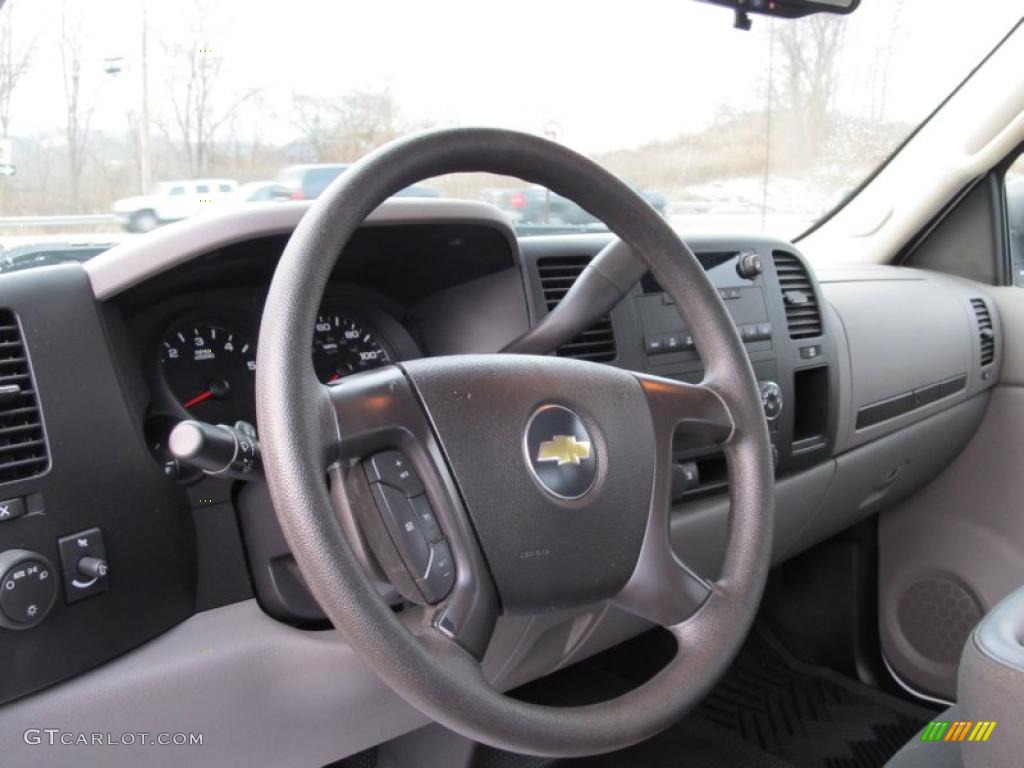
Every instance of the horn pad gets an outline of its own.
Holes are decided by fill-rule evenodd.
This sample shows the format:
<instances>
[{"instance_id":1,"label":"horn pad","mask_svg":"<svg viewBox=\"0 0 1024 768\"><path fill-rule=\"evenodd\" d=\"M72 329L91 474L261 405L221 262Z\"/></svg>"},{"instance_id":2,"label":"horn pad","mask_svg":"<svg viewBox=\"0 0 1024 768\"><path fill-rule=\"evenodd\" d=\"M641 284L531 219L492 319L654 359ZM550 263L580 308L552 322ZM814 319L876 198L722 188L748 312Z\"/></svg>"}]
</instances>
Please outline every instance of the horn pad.
<instances>
[{"instance_id":1,"label":"horn pad","mask_svg":"<svg viewBox=\"0 0 1024 768\"><path fill-rule=\"evenodd\" d=\"M616 368L568 359L512 355L431 358L401 364L426 409L466 505L507 613L526 613L585 605L616 595L634 571L645 530L653 489L655 438L647 401L634 375Z\"/></svg>"}]
</instances>

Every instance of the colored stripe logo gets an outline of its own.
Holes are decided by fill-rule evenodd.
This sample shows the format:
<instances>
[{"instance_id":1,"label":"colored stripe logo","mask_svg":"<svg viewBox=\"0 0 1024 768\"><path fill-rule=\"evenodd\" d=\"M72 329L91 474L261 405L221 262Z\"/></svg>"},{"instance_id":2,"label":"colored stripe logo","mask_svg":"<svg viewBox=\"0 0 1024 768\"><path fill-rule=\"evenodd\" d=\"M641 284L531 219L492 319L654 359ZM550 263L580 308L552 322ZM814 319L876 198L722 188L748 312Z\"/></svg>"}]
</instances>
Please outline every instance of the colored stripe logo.
<instances>
[{"instance_id":1,"label":"colored stripe logo","mask_svg":"<svg viewBox=\"0 0 1024 768\"><path fill-rule=\"evenodd\" d=\"M921 734L921 741L932 742L944 741L959 742L967 741L976 742L983 742L988 741L997 723L996 721L931 721Z\"/></svg>"}]
</instances>

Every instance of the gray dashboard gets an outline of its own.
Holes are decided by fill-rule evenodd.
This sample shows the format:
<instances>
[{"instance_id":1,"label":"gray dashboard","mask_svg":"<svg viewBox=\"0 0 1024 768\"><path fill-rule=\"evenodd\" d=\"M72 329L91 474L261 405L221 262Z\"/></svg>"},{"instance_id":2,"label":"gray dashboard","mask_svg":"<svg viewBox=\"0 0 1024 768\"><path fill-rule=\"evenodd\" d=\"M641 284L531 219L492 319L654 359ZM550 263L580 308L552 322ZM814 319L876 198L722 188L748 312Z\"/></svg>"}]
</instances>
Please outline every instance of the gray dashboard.
<instances>
[{"instance_id":1,"label":"gray dashboard","mask_svg":"<svg viewBox=\"0 0 1024 768\"><path fill-rule=\"evenodd\" d=\"M425 720L367 671L309 600L264 497L210 479L186 486L161 476L160 465L147 454L143 425L154 404L154 388L144 372L144 350L183 295L220 303L234 263L252 278L246 299L258 317L259 293L283 240L305 210L303 203L262 206L175 225L103 255L84 267L62 268L61 289L85 317L71 342L90 348L119 412L118 433L147 478L138 492L158 498L175 542L172 572L146 578L146 557L168 556L152 538L122 539L111 505L132 506L113 490L53 509L46 528L33 529L40 518L0 523L0 544L50 552L57 533L99 525L108 535L108 551L120 580L139 573L131 598L118 596L116 580L106 595L55 608L52 620L23 633L0 630L0 652L24 660L17 684L0 681L0 731L11 746L5 764L80 764L81 751L59 747L43 752L24 743L21 732L40 723L69 731L139 730L158 722L162 730L206 731L208 744L188 757L191 763L216 765L251 760L320 765L420 726ZM988 390L999 379L1002 334L995 306L970 283L913 270L891 268L813 269L792 244L764 237L688 238L738 324L759 380L774 384L781 409L769 422L777 460L776 563L912 493L934 477L969 441L985 410ZM393 200L374 213L365 229L417 234L414 227L481 227L493 233L492 248L505 251L468 280L449 278L414 296L367 272L338 275L338 286L380 306L427 355L495 351L541 318L610 235L516 238L503 215L486 205L438 201ZM646 628L643 621L598 604L588 611L502 618L484 665L497 687L510 688L620 642ZM676 311L646 278L601 322L557 353L689 380L699 380L703 369ZM35 309L54 287L30 271L0 277L0 303L19 315L51 441L52 466L46 475L9 486L12 495L53 494L47 482L81 488L84 443L75 418L61 416L66 395L48 346L52 327ZM672 520L673 541L689 563L713 577L720 563L728 515L724 464L711 445L679 444L676 451L680 480ZM137 764L140 751L93 748L88 757L110 764ZM76 656L75 639L98 626L110 649ZM736 272L743 253L757 253L763 270L750 278ZM440 273L452 273L437 250L410 255ZM175 749L151 749L145 759L154 765L181 763ZM96 623L115 599L125 618ZM163 588L175 597L172 612L157 612ZM130 567L114 558L133 548L138 562ZM48 660L50 653L63 655L59 675Z\"/></svg>"}]
</instances>

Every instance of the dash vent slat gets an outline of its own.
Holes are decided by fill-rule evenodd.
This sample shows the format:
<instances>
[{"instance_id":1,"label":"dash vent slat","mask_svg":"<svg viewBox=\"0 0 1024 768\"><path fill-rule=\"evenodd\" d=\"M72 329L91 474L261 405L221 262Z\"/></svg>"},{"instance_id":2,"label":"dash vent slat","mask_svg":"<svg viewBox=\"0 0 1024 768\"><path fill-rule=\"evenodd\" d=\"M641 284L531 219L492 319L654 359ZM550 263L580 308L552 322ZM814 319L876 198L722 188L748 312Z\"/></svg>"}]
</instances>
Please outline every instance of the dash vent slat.
<instances>
[{"instance_id":1,"label":"dash vent slat","mask_svg":"<svg viewBox=\"0 0 1024 768\"><path fill-rule=\"evenodd\" d=\"M547 310L551 311L563 298L590 261L591 257L584 255L578 256L553 256L537 259L536 266ZM617 352L613 329L610 316L606 315L596 323L560 347L556 352L559 356L568 357L596 362L610 362L616 358Z\"/></svg>"},{"instance_id":2,"label":"dash vent slat","mask_svg":"<svg viewBox=\"0 0 1024 768\"><path fill-rule=\"evenodd\" d=\"M793 254L783 251L774 251L772 255L784 303L787 325L790 337L794 339L800 339L821 336L823 331L820 310L810 275L801 260Z\"/></svg>"},{"instance_id":3,"label":"dash vent slat","mask_svg":"<svg viewBox=\"0 0 1024 768\"><path fill-rule=\"evenodd\" d=\"M49 456L36 392L21 331L13 312L0 308L0 484L41 474L49 466Z\"/></svg>"},{"instance_id":4,"label":"dash vent slat","mask_svg":"<svg viewBox=\"0 0 1024 768\"><path fill-rule=\"evenodd\" d=\"M982 366L991 364L995 357L995 333L990 310L984 300L980 298L972 298L970 302L977 321L978 332L980 345L980 360Z\"/></svg>"}]
</instances>

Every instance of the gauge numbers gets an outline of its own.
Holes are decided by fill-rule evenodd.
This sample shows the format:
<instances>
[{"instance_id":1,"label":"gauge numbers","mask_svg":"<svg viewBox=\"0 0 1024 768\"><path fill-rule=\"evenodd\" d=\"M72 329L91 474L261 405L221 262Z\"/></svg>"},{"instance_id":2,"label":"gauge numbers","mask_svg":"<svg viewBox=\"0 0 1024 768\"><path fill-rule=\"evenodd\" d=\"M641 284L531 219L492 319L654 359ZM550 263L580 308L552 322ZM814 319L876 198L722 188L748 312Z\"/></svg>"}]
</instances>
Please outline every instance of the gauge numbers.
<instances>
[{"instance_id":1,"label":"gauge numbers","mask_svg":"<svg viewBox=\"0 0 1024 768\"><path fill-rule=\"evenodd\" d=\"M171 331L162 341L160 361L167 386L182 408L194 418L213 423L233 423L238 420L250 420L255 409L254 390L254 376L256 365L255 348L243 334L221 325L205 323L194 323L181 326Z\"/></svg>"},{"instance_id":2,"label":"gauge numbers","mask_svg":"<svg viewBox=\"0 0 1024 768\"><path fill-rule=\"evenodd\" d=\"M349 375L381 366L391 362L390 354L379 341L376 334L367 324L340 313L323 311L317 317L313 337L313 358L316 375L322 383L331 383Z\"/></svg>"}]
</instances>

